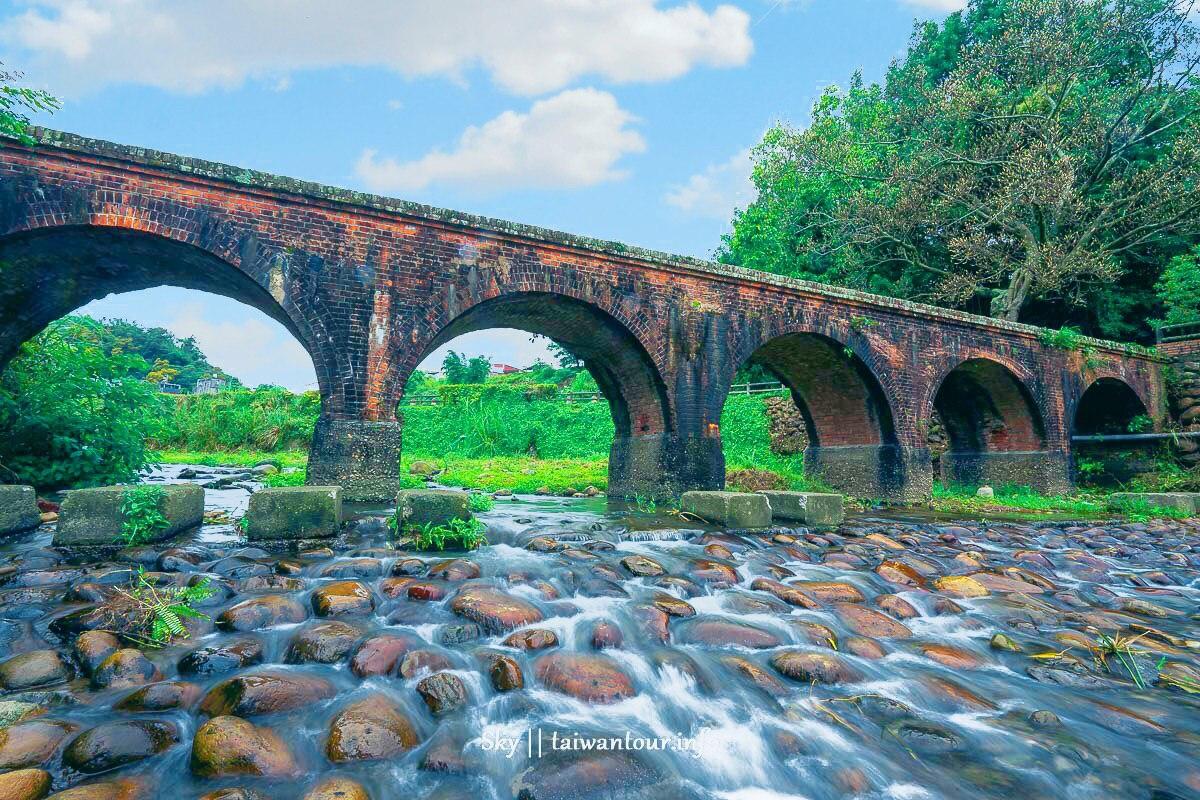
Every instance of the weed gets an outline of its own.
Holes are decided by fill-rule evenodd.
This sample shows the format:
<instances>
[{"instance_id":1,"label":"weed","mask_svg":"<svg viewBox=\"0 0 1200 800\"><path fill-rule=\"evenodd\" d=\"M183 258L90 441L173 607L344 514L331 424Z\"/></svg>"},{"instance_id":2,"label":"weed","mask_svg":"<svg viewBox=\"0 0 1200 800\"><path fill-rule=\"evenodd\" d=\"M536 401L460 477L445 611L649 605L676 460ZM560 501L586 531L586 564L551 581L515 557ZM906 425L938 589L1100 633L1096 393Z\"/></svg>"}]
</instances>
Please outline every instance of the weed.
<instances>
[{"instance_id":1,"label":"weed","mask_svg":"<svg viewBox=\"0 0 1200 800\"><path fill-rule=\"evenodd\" d=\"M468 509L472 512L484 512L491 511L495 505L494 499L490 496L484 493L473 492L468 495Z\"/></svg>"},{"instance_id":2,"label":"weed","mask_svg":"<svg viewBox=\"0 0 1200 800\"><path fill-rule=\"evenodd\" d=\"M144 568L140 568L128 589L117 589L115 597L106 604L115 619L120 621L113 633L142 646L157 648L176 640L189 638L189 634L183 620L187 618L208 619L207 615L195 609L192 605L211 596L215 591L206 577L193 586L183 587L156 587L146 576Z\"/></svg>"},{"instance_id":3,"label":"weed","mask_svg":"<svg viewBox=\"0 0 1200 800\"><path fill-rule=\"evenodd\" d=\"M657 502L654 497L637 494L634 498L635 509L638 514L653 515L657 513Z\"/></svg>"},{"instance_id":4,"label":"weed","mask_svg":"<svg viewBox=\"0 0 1200 800\"><path fill-rule=\"evenodd\" d=\"M849 325L852 330L856 332L861 333L871 328L876 327L879 323L878 321L861 315L856 315L851 317Z\"/></svg>"},{"instance_id":5,"label":"weed","mask_svg":"<svg viewBox=\"0 0 1200 800\"><path fill-rule=\"evenodd\" d=\"M1146 432L1153 427L1153 421L1148 415L1142 414L1132 418L1128 424L1127 429L1128 432L1134 434Z\"/></svg>"},{"instance_id":6,"label":"weed","mask_svg":"<svg viewBox=\"0 0 1200 800\"><path fill-rule=\"evenodd\" d=\"M1137 654L1142 651L1133 647L1137 642L1148 634L1144 633L1131 637L1120 635L1110 636L1092 628L1088 630L1096 635L1096 642L1089 648L1098 667L1103 667L1106 671L1111 672L1109 660L1115 658L1124 668L1138 689L1144 690L1147 688L1136 659Z\"/></svg>"},{"instance_id":7,"label":"weed","mask_svg":"<svg viewBox=\"0 0 1200 800\"><path fill-rule=\"evenodd\" d=\"M136 546L152 541L156 533L167 528L169 523L161 508L165 492L162 486L133 486L126 488L122 494L122 503L121 508L123 520L120 538L128 546Z\"/></svg>"},{"instance_id":8,"label":"weed","mask_svg":"<svg viewBox=\"0 0 1200 800\"><path fill-rule=\"evenodd\" d=\"M444 525L435 525L431 523L416 528L413 532L414 547L419 550L444 550L448 546L459 546L463 549L470 550L487 545L486 528L479 520L473 518L468 520L454 519Z\"/></svg>"}]
</instances>

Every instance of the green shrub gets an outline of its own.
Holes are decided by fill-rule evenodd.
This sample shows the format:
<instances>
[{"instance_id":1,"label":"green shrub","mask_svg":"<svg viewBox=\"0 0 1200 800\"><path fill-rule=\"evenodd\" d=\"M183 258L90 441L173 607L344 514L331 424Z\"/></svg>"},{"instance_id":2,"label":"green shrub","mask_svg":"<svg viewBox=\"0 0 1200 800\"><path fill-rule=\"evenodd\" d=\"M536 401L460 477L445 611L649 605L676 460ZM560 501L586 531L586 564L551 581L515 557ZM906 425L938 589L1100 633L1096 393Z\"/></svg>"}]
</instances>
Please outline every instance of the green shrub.
<instances>
[{"instance_id":1,"label":"green shrub","mask_svg":"<svg viewBox=\"0 0 1200 800\"><path fill-rule=\"evenodd\" d=\"M99 323L85 317L66 317L50 325L41 333L25 344L0 378L0 481L29 483L43 490L121 483L131 480L148 463L147 438L163 405L155 386L130 375L144 369L144 360L137 356L106 353L99 343L104 333Z\"/></svg>"},{"instance_id":2,"label":"green shrub","mask_svg":"<svg viewBox=\"0 0 1200 800\"><path fill-rule=\"evenodd\" d=\"M156 533L167 528L170 523L162 511L162 501L166 493L161 486L151 485L131 486L123 491L121 508L123 520L120 538L128 546L140 545L151 541Z\"/></svg>"},{"instance_id":3,"label":"green shrub","mask_svg":"<svg viewBox=\"0 0 1200 800\"><path fill-rule=\"evenodd\" d=\"M427 524L411 531L415 549L423 551L436 550L440 551L450 547L460 547L466 550L472 550L488 544L485 526L479 520L472 518L468 520L454 519L443 525Z\"/></svg>"},{"instance_id":4,"label":"green shrub","mask_svg":"<svg viewBox=\"0 0 1200 800\"><path fill-rule=\"evenodd\" d=\"M246 449L269 452L309 448L320 409L320 398L317 392L293 393L278 387L261 387L255 390L239 389L223 391L215 394L172 396L166 412L157 421L153 434L153 445L158 449L214 452Z\"/></svg>"}]
</instances>

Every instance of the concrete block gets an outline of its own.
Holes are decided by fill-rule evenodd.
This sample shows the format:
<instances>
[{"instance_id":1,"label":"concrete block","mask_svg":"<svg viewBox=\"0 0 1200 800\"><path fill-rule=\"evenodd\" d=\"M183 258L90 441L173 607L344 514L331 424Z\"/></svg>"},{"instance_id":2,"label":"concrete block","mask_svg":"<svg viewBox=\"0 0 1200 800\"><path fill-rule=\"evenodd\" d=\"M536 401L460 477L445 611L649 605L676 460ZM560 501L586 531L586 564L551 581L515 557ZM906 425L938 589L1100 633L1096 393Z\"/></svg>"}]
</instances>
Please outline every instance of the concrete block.
<instances>
[{"instance_id":1,"label":"concrete block","mask_svg":"<svg viewBox=\"0 0 1200 800\"><path fill-rule=\"evenodd\" d=\"M767 527L771 524L772 516L771 506L765 494L715 491L690 491L683 493L680 503L681 510L698 516L707 522L732 528L758 528Z\"/></svg>"},{"instance_id":2,"label":"concrete block","mask_svg":"<svg viewBox=\"0 0 1200 800\"><path fill-rule=\"evenodd\" d=\"M843 497L839 494L780 491L759 491L768 499L774 518L801 521L808 525L819 526L835 526L841 523L844 517Z\"/></svg>"},{"instance_id":3,"label":"concrete block","mask_svg":"<svg viewBox=\"0 0 1200 800\"><path fill-rule=\"evenodd\" d=\"M1145 507L1171 509L1185 512L1190 515L1195 515L1200 508L1200 494L1194 493L1115 493L1109 496L1109 509L1116 511L1124 511L1131 507L1136 509Z\"/></svg>"},{"instance_id":4,"label":"concrete block","mask_svg":"<svg viewBox=\"0 0 1200 800\"><path fill-rule=\"evenodd\" d=\"M337 534L343 521L342 490L336 486L269 487L251 495L246 516L245 532L249 540L286 540L330 537Z\"/></svg>"},{"instance_id":5,"label":"concrete block","mask_svg":"<svg viewBox=\"0 0 1200 800\"><path fill-rule=\"evenodd\" d=\"M40 517L35 490L31 486L15 485L0 485L0 536L18 533L38 527Z\"/></svg>"},{"instance_id":6,"label":"concrete block","mask_svg":"<svg viewBox=\"0 0 1200 800\"><path fill-rule=\"evenodd\" d=\"M54 545L112 545L121 543L120 536L124 522L122 503L125 492L136 487L130 486L111 486L69 491L61 504L57 528L53 540ZM153 541L160 541L202 524L204 508L204 493L202 488L192 484L162 485L163 495L161 509L169 525L154 536Z\"/></svg>"},{"instance_id":7,"label":"concrete block","mask_svg":"<svg viewBox=\"0 0 1200 800\"><path fill-rule=\"evenodd\" d=\"M412 489L400 491L397 496L397 516L403 529L412 526L423 526L428 524L443 525L454 519L468 520L472 517L468 507L468 493L461 491L438 489Z\"/></svg>"}]
</instances>

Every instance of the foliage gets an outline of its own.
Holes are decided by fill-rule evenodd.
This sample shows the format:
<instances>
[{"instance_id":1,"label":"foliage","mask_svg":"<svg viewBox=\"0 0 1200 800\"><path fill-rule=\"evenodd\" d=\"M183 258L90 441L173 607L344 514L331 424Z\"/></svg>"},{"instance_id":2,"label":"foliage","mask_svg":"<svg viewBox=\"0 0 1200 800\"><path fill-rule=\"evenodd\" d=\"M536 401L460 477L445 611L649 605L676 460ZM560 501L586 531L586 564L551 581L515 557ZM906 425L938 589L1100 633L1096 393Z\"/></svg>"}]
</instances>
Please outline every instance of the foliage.
<instances>
[{"instance_id":1,"label":"foliage","mask_svg":"<svg viewBox=\"0 0 1200 800\"><path fill-rule=\"evenodd\" d=\"M1119 634L1112 636L1091 628L1097 640L1090 648L1096 665L1111 673L1110 658L1115 658L1133 681L1138 689L1143 690L1147 688L1137 661L1137 656L1141 649L1135 647L1136 643L1146 635L1145 633L1130 637Z\"/></svg>"},{"instance_id":2,"label":"foliage","mask_svg":"<svg viewBox=\"0 0 1200 800\"><path fill-rule=\"evenodd\" d=\"M270 453L308 447L321 409L319 394L315 391L296 394L277 387L261 387L255 390L235 389L212 394L171 396L167 398L167 412L158 419L152 437L155 448L206 451L251 449Z\"/></svg>"},{"instance_id":3,"label":"foliage","mask_svg":"<svg viewBox=\"0 0 1200 800\"><path fill-rule=\"evenodd\" d=\"M105 330L87 317L66 317L55 322L25 344L0 377L0 473L6 482L30 483L42 490L118 483L130 480L148 463L146 441L162 402L156 390L142 379L146 364L138 355L108 353L101 345Z\"/></svg>"},{"instance_id":4,"label":"foliage","mask_svg":"<svg viewBox=\"0 0 1200 800\"><path fill-rule=\"evenodd\" d=\"M1106 514L1107 506L1103 495L1081 492L1070 495L1044 495L1027 486L1005 485L994 487L994 498L979 498L974 487L950 486L935 481L932 494L932 506L934 510L958 514L979 514L1012 513L1033 514L1066 513L1083 517L1098 517Z\"/></svg>"},{"instance_id":5,"label":"foliage","mask_svg":"<svg viewBox=\"0 0 1200 800\"><path fill-rule=\"evenodd\" d=\"M276 451L271 453L249 450L207 452L203 451L168 450L151 452L151 459L154 463L169 464L181 464L215 466L235 466L250 467L267 460L277 462L281 469L304 467L307 463L308 453L301 450Z\"/></svg>"},{"instance_id":6,"label":"foliage","mask_svg":"<svg viewBox=\"0 0 1200 800\"><path fill-rule=\"evenodd\" d=\"M46 92L16 85L23 77L22 73L4 69L0 61L0 136L15 139L25 144L33 144L33 139L29 136L28 129L30 121L29 114L39 112L53 112L62 107L59 100Z\"/></svg>"},{"instance_id":7,"label":"foliage","mask_svg":"<svg viewBox=\"0 0 1200 800\"><path fill-rule=\"evenodd\" d=\"M1133 434L1143 433L1153 428L1153 422L1152 418L1145 414L1140 414L1133 417L1129 422L1127 426L1127 432Z\"/></svg>"},{"instance_id":8,"label":"foliage","mask_svg":"<svg viewBox=\"0 0 1200 800\"><path fill-rule=\"evenodd\" d=\"M469 359L455 351L449 351L443 361L443 372L447 382L455 384L476 384L485 382L490 374L491 364L489 359L478 355Z\"/></svg>"},{"instance_id":9,"label":"foliage","mask_svg":"<svg viewBox=\"0 0 1200 800\"><path fill-rule=\"evenodd\" d=\"M471 492L468 497L468 509L474 513L491 511L495 505L494 499L486 493L476 492Z\"/></svg>"},{"instance_id":10,"label":"foliage","mask_svg":"<svg viewBox=\"0 0 1200 800\"><path fill-rule=\"evenodd\" d=\"M139 356L151 365L149 372L143 371L146 379L155 382L165 377L190 392L194 390L197 381L202 378L216 377L225 380L229 386L240 386L240 382L220 369L210 364L193 337L179 338L162 327L146 328L136 323L118 319L106 319L99 322L105 332L101 342L105 349L115 354L130 354Z\"/></svg>"},{"instance_id":11,"label":"foliage","mask_svg":"<svg viewBox=\"0 0 1200 800\"><path fill-rule=\"evenodd\" d=\"M579 491L591 486L604 491L607 486L607 455L600 457L565 459L535 459L524 456L510 456L487 458L467 458L454 454L437 460L443 471L438 475L438 482L447 486L478 489L489 492L507 488L517 493L531 494L544 487L554 494L561 494L568 489ZM409 457L406 453L402 470L406 470Z\"/></svg>"},{"instance_id":12,"label":"foliage","mask_svg":"<svg viewBox=\"0 0 1200 800\"><path fill-rule=\"evenodd\" d=\"M431 523L419 527L412 531L414 546L417 550L425 551L432 550L444 550L448 546L471 550L487 545L486 529L483 523L474 518L466 520L456 518L443 525L435 525Z\"/></svg>"},{"instance_id":13,"label":"foliage","mask_svg":"<svg viewBox=\"0 0 1200 800\"><path fill-rule=\"evenodd\" d=\"M1184 519L1190 517L1190 513L1182 509L1156 506L1141 498L1124 498L1114 503L1114 508L1133 522L1147 522L1153 519L1162 518Z\"/></svg>"},{"instance_id":14,"label":"foliage","mask_svg":"<svg viewBox=\"0 0 1200 800\"><path fill-rule=\"evenodd\" d=\"M445 383L438 386L437 391L440 402L446 404L478 402L485 399L500 398L512 400L517 399L533 400L554 398L558 392L558 386L552 383L513 382L497 379L483 383Z\"/></svg>"},{"instance_id":15,"label":"foliage","mask_svg":"<svg viewBox=\"0 0 1200 800\"><path fill-rule=\"evenodd\" d=\"M306 468L300 468L263 475L261 479L262 483L268 487L285 487L302 486L306 484Z\"/></svg>"},{"instance_id":16,"label":"foliage","mask_svg":"<svg viewBox=\"0 0 1200 800\"><path fill-rule=\"evenodd\" d=\"M121 508L123 521L120 537L127 546L136 546L152 541L157 532L166 529L170 524L162 510L162 504L165 494L163 487L154 485L137 485L128 487L123 491Z\"/></svg>"},{"instance_id":17,"label":"foliage","mask_svg":"<svg viewBox=\"0 0 1200 800\"><path fill-rule=\"evenodd\" d=\"M1200 323L1200 246L1187 253L1176 256L1165 267L1155 286L1159 299L1165 310L1164 318L1153 321L1160 325L1168 325Z\"/></svg>"},{"instance_id":18,"label":"foliage","mask_svg":"<svg viewBox=\"0 0 1200 800\"><path fill-rule=\"evenodd\" d=\"M187 618L208 619L207 615L196 610L193 605L210 597L214 592L209 579L205 577L191 587L157 586L149 580L144 568L140 568L128 589L117 589L115 597L106 604L113 620L120 620L114 633L139 645L157 648L176 640L190 638L183 620Z\"/></svg>"},{"instance_id":19,"label":"foliage","mask_svg":"<svg viewBox=\"0 0 1200 800\"><path fill-rule=\"evenodd\" d=\"M1200 116L1200 48L1188 1L1169 0L972 0L965 11L949 15L943 24L918 23L906 55L892 65L883 84L867 84L856 74L845 89L830 87L817 102L807 128L773 127L753 151L757 200L738 214L718 256L747 267L991 313L1005 319L1058 324L1070 321L1107 336L1147 336L1145 320L1154 302L1153 287L1163 265L1200 236Z\"/></svg>"}]
</instances>

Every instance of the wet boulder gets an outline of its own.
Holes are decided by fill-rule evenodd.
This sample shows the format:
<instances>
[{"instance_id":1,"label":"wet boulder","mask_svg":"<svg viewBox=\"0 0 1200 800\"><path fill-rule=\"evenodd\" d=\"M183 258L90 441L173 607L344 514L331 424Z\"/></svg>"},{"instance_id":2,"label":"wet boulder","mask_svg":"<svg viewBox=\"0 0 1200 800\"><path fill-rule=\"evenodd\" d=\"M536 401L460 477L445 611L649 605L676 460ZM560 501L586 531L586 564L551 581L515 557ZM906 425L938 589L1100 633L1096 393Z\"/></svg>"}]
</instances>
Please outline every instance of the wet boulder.
<instances>
[{"instance_id":1,"label":"wet boulder","mask_svg":"<svg viewBox=\"0 0 1200 800\"><path fill-rule=\"evenodd\" d=\"M949 728L931 721L914 719L902 719L891 723L885 729L888 734L912 753L923 756L941 756L960 751L964 746L961 738Z\"/></svg>"},{"instance_id":2,"label":"wet boulder","mask_svg":"<svg viewBox=\"0 0 1200 800\"><path fill-rule=\"evenodd\" d=\"M243 638L229 642L195 649L186 654L178 663L180 673L204 676L220 674L263 662L264 657L263 644L256 638Z\"/></svg>"},{"instance_id":3,"label":"wet boulder","mask_svg":"<svg viewBox=\"0 0 1200 800\"><path fill-rule=\"evenodd\" d=\"M31 486L17 485L0 485L0 536L6 536L34 529L40 524L41 518L35 490Z\"/></svg>"},{"instance_id":4,"label":"wet boulder","mask_svg":"<svg viewBox=\"0 0 1200 800\"><path fill-rule=\"evenodd\" d=\"M91 774L103 772L157 755L179 742L179 730L173 722L158 720L130 720L104 723L80 733L66 748L63 755L63 763L80 772Z\"/></svg>"},{"instance_id":5,"label":"wet boulder","mask_svg":"<svg viewBox=\"0 0 1200 800\"><path fill-rule=\"evenodd\" d=\"M362 632L357 628L340 621L323 621L299 630L290 641L285 658L287 663L320 663L331 664L340 662L348 656L362 636Z\"/></svg>"},{"instance_id":6,"label":"wet boulder","mask_svg":"<svg viewBox=\"0 0 1200 800\"><path fill-rule=\"evenodd\" d=\"M983 584L971 577L959 575L941 577L935 580L933 585L936 590L953 598L968 599L988 596L990 592Z\"/></svg>"},{"instance_id":7,"label":"wet boulder","mask_svg":"<svg viewBox=\"0 0 1200 800\"><path fill-rule=\"evenodd\" d=\"M248 599L238 603L222 612L217 618L216 622L218 627L224 630L243 632L267 629L275 626L303 622L309 615L302 604L294 598L283 595L266 595Z\"/></svg>"},{"instance_id":8,"label":"wet boulder","mask_svg":"<svg viewBox=\"0 0 1200 800\"><path fill-rule=\"evenodd\" d=\"M451 610L456 614L478 624L489 633L497 634L530 624L542 621L544 617L541 611L529 602L505 593L492 587L480 584L465 586L458 591L450 603Z\"/></svg>"},{"instance_id":9,"label":"wet boulder","mask_svg":"<svg viewBox=\"0 0 1200 800\"><path fill-rule=\"evenodd\" d=\"M134 648L127 648L117 651L104 660L96 669L92 676L92 684L98 688L132 688L161 680L162 676L157 667L141 651Z\"/></svg>"},{"instance_id":10,"label":"wet boulder","mask_svg":"<svg viewBox=\"0 0 1200 800\"><path fill-rule=\"evenodd\" d=\"M830 581L793 581L787 585L802 592L807 595L825 603L862 603L866 599L862 591L852 584Z\"/></svg>"},{"instance_id":11,"label":"wet boulder","mask_svg":"<svg viewBox=\"0 0 1200 800\"><path fill-rule=\"evenodd\" d=\"M335 776L321 781L304 794L302 800L371 800L370 796L366 789L358 782L348 778Z\"/></svg>"},{"instance_id":12,"label":"wet boulder","mask_svg":"<svg viewBox=\"0 0 1200 800\"><path fill-rule=\"evenodd\" d=\"M126 492L134 488L129 486L111 486L69 491L61 504L58 522L53 539L54 546L66 546L113 545L117 540L126 519L122 510ZM204 490L192 484L160 485L162 493L158 508L167 521L166 526L153 532L151 541L161 541L202 524L204 509Z\"/></svg>"},{"instance_id":13,"label":"wet boulder","mask_svg":"<svg viewBox=\"0 0 1200 800\"><path fill-rule=\"evenodd\" d=\"M441 652L429 649L415 649L407 653L401 661L399 671L401 676L407 679L415 677L424 673L452 669L453 665L449 658Z\"/></svg>"},{"instance_id":14,"label":"wet boulder","mask_svg":"<svg viewBox=\"0 0 1200 800\"><path fill-rule=\"evenodd\" d=\"M859 635L875 639L908 638L912 636L912 631L905 625L878 611L855 603L838 603L833 606L837 616L850 630Z\"/></svg>"},{"instance_id":15,"label":"wet boulder","mask_svg":"<svg viewBox=\"0 0 1200 800\"><path fill-rule=\"evenodd\" d=\"M402 708L384 694L374 694L347 706L337 713L331 721L325 750L328 757L334 763L368 760L390 759L415 747L421 741L416 729Z\"/></svg>"},{"instance_id":16,"label":"wet boulder","mask_svg":"<svg viewBox=\"0 0 1200 800\"><path fill-rule=\"evenodd\" d=\"M819 602L796 586L779 582L768 578L761 577L753 579L750 586L751 590L768 592L787 604L812 610L818 609L821 607Z\"/></svg>"},{"instance_id":17,"label":"wet boulder","mask_svg":"<svg viewBox=\"0 0 1200 800\"><path fill-rule=\"evenodd\" d=\"M246 536L251 541L325 538L336 535L343 522L341 487L332 486L297 486L269 488L258 491L251 495L246 515Z\"/></svg>"},{"instance_id":18,"label":"wet boulder","mask_svg":"<svg viewBox=\"0 0 1200 800\"><path fill-rule=\"evenodd\" d=\"M336 689L328 680L299 672L289 671L265 671L236 676L213 687L204 698L200 706L200 712L215 717L226 715L247 716L264 715L310 705L336 695Z\"/></svg>"},{"instance_id":19,"label":"wet boulder","mask_svg":"<svg viewBox=\"0 0 1200 800\"><path fill-rule=\"evenodd\" d=\"M494 688L499 692L504 692L518 690L524 688L524 677L520 666L515 659L505 655L495 655L491 659L488 669L488 673Z\"/></svg>"},{"instance_id":20,"label":"wet boulder","mask_svg":"<svg viewBox=\"0 0 1200 800\"><path fill-rule=\"evenodd\" d=\"M471 515L468 509L469 496L466 492L453 490L437 489L414 489L400 491L397 496L396 514L402 529L432 525L445 525L454 520L469 520Z\"/></svg>"},{"instance_id":21,"label":"wet boulder","mask_svg":"<svg viewBox=\"0 0 1200 800\"><path fill-rule=\"evenodd\" d=\"M353 654L350 664L351 671L360 678L376 675L395 674L406 654L420 646L420 642L413 638L398 634L380 634L365 640Z\"/></svg>"},{"instance_id":22,"label":"wet boulder","mask_svg":"<svg viewBox=\"0 0 1200 800\"><path fill-rule=\"evenodd\" d=\"M772 519L772 511L770 503L766 496L762 494L716 491L689 491L682 494L680 501L680 507L682 511L699 517L706 522L732 528L744 529L763 528L770 526Z\"/></svg>"},{"instance_id":23,"label":"wet boulder","mask_svg":"<svg viewBox=\"0 0 1200 800\"><path fill-rule=\"evenodd\" d=\"M121 648L120 643L116 636L106 631L86 631L77 638L75 644L75 651L77 659L89 675L93 673L99 665L111 655Z\"/></svg>"},{"instance_id":24,"label":"wet boulder","mask_svg":"<svg viewBox=\"0 0 1200 800\"><path fill-rule=\"evenodd\" d=\"M45 763L52 757L66 737L77 730L78 726L72 723L53 720L33 719L0 729L0 770L8 770L40 766Z\"/></svg>"},{"instance_id":25,"label":"wet boulder","mask_svg":"<svg viewBox=\"0 0 1200 800\"><path fill-rule=\"evenodd\" d=\"M481 577L481 571L479 565L473 561L465 558L456 558L439 561L430 566L428 572L429 577L451 582L458 582L475 579Z\"/></svg>"},{"instance_id":26,"label":"wet boulder","mask_svg":"<svg viewBox=\"0 0 1200 800\"><path fill-rule=\"evenodd\" d=\"M167 681L147 685L131 693L113 707L118 710L138 712L164 711L174 709L189 709L200 696L200 687L192 683L181 681Z\"/></svg>"},{"instance_id":27,"label":"wet boulder","mask_svg":"<svg viewBox=\"0 0 1200 800\"><path fill-rule=\"evenodd\" d=\"M340 559L323 567L318 573L319 577L326 578L350 579L361 578L375 578L383 575L383 563L377 558L363 557L363 558Z\"/></svg>"},{"instance_id":28,"label":"wet boulder","mask_svg":"<svg viewBox=\"0 0 1200 800\"><path fill-rule=\"evenodd\" d=\"M9 691L22 690L64 682L72 676L71 666L58 651L46 649L32 651L11 657L0 663L0 687Z\"/></svg>"},{"instance_id":29,"label":"wet boulder","mask_svg":"<svg viewBox=\"0 0 1200 800\"><path fill-rule=\"evenodd\" d=\"M620 561L621 565L631 574L638 577L656 577L665 574L666 570L655 560L643 555L637 554L624 557Z\"/></svg>"},{"instance_id":30,"label":"wet boulder","mask_svg":"<svg viewBox=\"0 0 1200 800\"><path fill-rule=\"evenodd\" d=\"M686 798L676 776L666 777L658 766L643 758L627 751L585 754L568 751L556 751L544 758L538 759L513 781L513 793L517 800L615 800L620 799L661 800Z\"/></svg>"},{"instance_id":31,"label":"wet boulder","mask_svg":"<svg viewBox=\"0 0 1200 800\"><path fill-rule=\"evenodd\" d=\"M515 632L504 639L503 645L523 650L540 650L555 647L559 644L558 636L552 631L547 629L528 629Z\"/></svg>"},{"instance_id":32,"label":"wet boulder","mask_svg":"<svg viewBox=\"0 0 1200 800\"><path fill-rule=\"evenodd\" d=\"M27 768L0 774L0 796L8 800L40 800L49 793L51 786L51 777L49 773L40 769Z\"/></svg>"},{"instance_id":33,"label":"wet boulder","mask_svg":"<svg viewBox=\"0 0 1200 800\"><path fill-rule=\"evenodd\" d=\"M770 660L771 666L786 677L805 683L839 684L859 681L862 677L860 673L841 658L831 653L811 653L793 650L776 653Z\"/></svg>"},{"instance_id":34,"label":"wet boulder","mask_svg":"<svg viewBox=\"0 0 1200 800\"><path fill-rule=\"evenodd\" d=\"M212 778L245 775L272 777L294 777L301 771L290 749L274 731L233 716L219 716L207 721L197 730L193 740L191 759L191 771L199 777Z\"/></svg>"},{"instance_id":35,"label":"wet boulder","mask_svg":"<svg viewBox=\"0 0 1200 800\"><path fill-rule=\"evenodd\" d=\"M369 588L359 581L347 580L323 585L313 592L311 603L314 611L318 616L325 617L345 616L369 614L375 607L373 596Z\"/></svg>"},{"instance_id":36,"label":"wet boulder","mask_svg":"<svg viewBox=\"0 0 1200 800\"><path fill-rule=\"evenodd\" d=\"M621 630L615 623L605 620L600 620L592 626L590 638L592 649L600 650L612 648L620 648L623 642L623 635Z\"/></svg>"},{"instance_id":37,"label":"wet boulder","mask_svg":"<svg viewBox=\"0 0 1200 800\"><path fill-rule=\"evenodd\" d=\"M765 649L779 646L783 643L776 634L764 629L715 617L696 617L679 625L676 630L676 641L680 643L699 645L709 647L739 647L753 649Z\"/></svg>"},{"instance_id":38,"label":"wet boulder","mask_svg":"<svg viewBox=\"0 0 1200 800\"><path fill-rule=\"evenodd\" d=\"M468 698L466 687L458 676L450 672L439 672L424 678L417 683L416 689L431 713L436 717L447 715L466 705Z\"/></svg>"},{"instance_id":39,"label":"wet boulder","mask_svg":"<svg viewBox=\"0 0 1200 800\"><path fill-rule=\"evenodd\" d=\"M633 696L636 692L630 679L613 660L604 655L556 652L541 656L534 664L534 671L539 681L551 689L587 702L598 704L612 703Z\"/></svg>"},{"instance_id":40,"label":"wet boulder","mask_svg":"<svg viewBox=\"0 0 1200 800\"><path fill-rule=\"evenodd\" d=\"M45 714L48 709L35 703L11 700L0 700L0 730L23 721Z\"/></svg>"}]
</instances>

